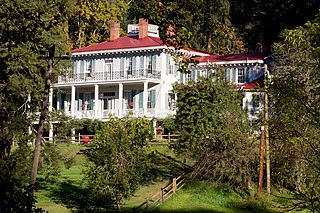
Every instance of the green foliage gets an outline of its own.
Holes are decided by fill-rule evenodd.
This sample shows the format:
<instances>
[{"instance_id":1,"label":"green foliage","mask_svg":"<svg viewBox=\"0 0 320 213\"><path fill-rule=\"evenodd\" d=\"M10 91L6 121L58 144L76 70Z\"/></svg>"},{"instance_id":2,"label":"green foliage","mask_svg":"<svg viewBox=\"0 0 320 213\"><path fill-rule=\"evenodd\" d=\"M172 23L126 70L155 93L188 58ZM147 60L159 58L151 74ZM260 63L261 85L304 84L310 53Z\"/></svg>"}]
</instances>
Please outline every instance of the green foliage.
<instances>
[{"instance_id":1,"label":"green foliage","mask_svg":"<svg viewBox=\"0 0 320 213\"><path fill-rule=\"evenodd\" d=\"M109 38L109 28L111 20L119 21L123 21L123 16L127 9L127 5L126 1L122 0L115 1L109 0L102 1L82 0L77 0L77 7L78 13L74 15L72 19L70 19L69 24L69 33L71 38L73 42L72 47L74 48L78 48L92 44L108 40Z\"/></svg>"},{"instance_id":2,"label":"green foliage","mask_svg":"<svg viewBox=\"0 0 320 213\"><path fill-rule=\"evenodd\" d=\"M271 86L271 91L274 98L274 105L272 111L273 116L271 127L272 152L273 170L273 182L286 187L295 192L293 204L297 208L306 208L312 211L320 211L320 188L319 183L320 167L319 163L320 139L320 116L319 112L320 100L319 50L320 46L319 38L320 36L320 20L318 17L315 21L309 22L303 26L290 30L285 30L282 34L283 41L274 45L275 65L273 83Z\"/></svg>"},{"instance_id":3,"label":"green foliage","mask_svg":"<svg viewBox=\"0 0 320 213\"><path fill-rule=\"evenodd\" d=\"M0 208L0 212L6 212L10 213L21 212L30 212L31 208L33 210L31 212L44 212L40 209L35 207L36 198L29 194L30 191L28 187L29 176L32 162L31 151L29 147L25 146L20 146L12 155L5 159L0 159L0 197L1 203Z\"/></svg>"},{"instance_id":4,"label":"green foliage","mask_svg":"<svg viewBox=\"0 0 320 213\"><path fill-rule=\"evenodd\" d=\"M193 176L224 182L228 182L232 185L245 188L246 184L256 177L257 150L257 144L252 144L247 141L247 135L246 120L241 108L241 99L239 95L231 86L216 67L216 71L208 76L208 78L202 78L196 82L192 81L187 84L176 84L173 89L178 95L177 107L178 109L175 119L175 123L179 134L179 141L173 145L177 152L189 155L195 157L198 161L194 167L195 168Z\"/></svg>"},{"instance_id":5,"label":"green foliage","mask_svg":"<svg viewBox=\"0 0 320 213\"><path fill-rule=\"evenodd\" d=\"M87 151L86 156L90 162L85 173L88 181L88 185L91 192L90 197L93 203L91 208L103 210L112 210L120 208L122 200L129 197L137 188L143 176L143 173L150 167L150 163L148 155L148 141L152 140L153 132L151 126L150 121L142 118L130 118L124 119L110 118L110 121L104 123L100 131L96 132L95 137L96 142L90 146L92 148Z\"/></svg>"},{"instance_id":6,"label":"green foliage","mask_svg":"<svg viewBox=\"0 0 320 213\"><path fill-rule=\"evenodd\" d=\"M239 29L240 34L243 38L247 48L252 51L270 51L272 43L279 41L279 33L286 28L289 29L303 24L307 21L313 19L315 14L319 11L320 5L320 1L310 0L300 1L292 0L288 1L278 0L271 0L267 1L261 0L230 0L231 14L232 24Z\"/></svg>"},{"instance_id":7,"label":"green foliage","mask_svg":"<svg viewBox=\"0 0 320 213\"><path fill-rule=\"evenodd\" d=\"M128 19L137 19L141 17L147 18L152 22L158 25L161 39L166 43L175 47L179 48L188 46L213 53L232 53L244 51L243 45L237 34L237 30L231 26L229 18L229 2L225 0L206 1L200 0L185 0L173 1L165 0L159 1L154 0L150 1L133 1L130 6L128 13Z\"/></svg>"},{"instance_id":8,"label":"green foliage","mask_svg":"<svg viewBox=\"0 0 320 213\"><path fill-rule=\"evenodd\" d=\"M44 177L46 181L50 181L52 180L59 175L61 171L60 164L63 157L60 153L60 152L56 145L48 143L43 146L39 163L39 171Z\"/></svg>"}]
</instances>

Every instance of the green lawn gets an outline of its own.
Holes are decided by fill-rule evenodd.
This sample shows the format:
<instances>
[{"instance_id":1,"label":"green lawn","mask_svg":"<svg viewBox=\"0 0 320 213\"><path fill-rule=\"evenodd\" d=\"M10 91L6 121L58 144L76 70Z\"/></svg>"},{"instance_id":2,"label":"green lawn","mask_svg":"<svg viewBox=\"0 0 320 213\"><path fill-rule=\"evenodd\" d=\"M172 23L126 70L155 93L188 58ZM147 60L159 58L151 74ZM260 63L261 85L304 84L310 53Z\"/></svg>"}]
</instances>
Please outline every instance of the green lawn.
<instances>
[{"instance_id":1,"label":"green lawn","mask_svg":"<svg viewBox=\"0 0 320 213\"><path fill-rule=\"evenodd\" d=\"M265 197L259 198L247 197L245 200L235 193L228 192L224 189L215 185L204 182L197 182L188 184L160 206L155 209L156 212L199 212L234 213L238 213L242 212L246 213L261 212L261 213L284 212L274 206L280 201L271 201ZM84 155L79 153L81 149L85 149L85 146L72 144L60 144L59 148L64 156L73 160L68 170L63 164L61 175L51 182L45 182L41 175L38 177L39 185L39 189L36 193L37 199L37 206L51 213L60 213L71 212L75 210L83 209L87 195L87 190L82 172L86 162ZM187 164L191 165L193 163L190 159L176 158L172 151L165 145L153 145L152 150L158 153L153 155L153 159L154 165L150 172L145 175L144 183L135 194L129 199L124 201L123 210L128 212L145 201L146 198L151 196L157 192L173 178L178 176L189 169Z\"/></svg>"}]
</instances>

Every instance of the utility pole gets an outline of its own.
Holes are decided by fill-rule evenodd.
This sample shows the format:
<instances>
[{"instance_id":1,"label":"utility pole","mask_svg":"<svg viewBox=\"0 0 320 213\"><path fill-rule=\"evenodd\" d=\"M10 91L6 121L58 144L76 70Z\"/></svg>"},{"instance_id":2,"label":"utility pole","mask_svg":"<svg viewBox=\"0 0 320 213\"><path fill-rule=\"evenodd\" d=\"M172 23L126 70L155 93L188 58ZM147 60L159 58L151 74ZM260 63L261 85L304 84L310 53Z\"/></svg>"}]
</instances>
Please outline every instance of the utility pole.
<instances>
[{"instance_id":1,"label":"utility pole","mask_svg":"<svg viewBox=\"0 0 320 213\"><path fill-rule=\"evenodd\" d=\"M270 182L271 177L270 172L270 162L269 143L269 112L268 114L269 109L268 104L269 106L268 97L268 68L266 62L264 65L264 124L265 138L265 142L266 160L266 166L267 184L267 193L270 193Z\"/></svg>"},{"instance_id":2,"label":"utility pole","mask_svg":"<svg viewBox=\"0 0 320 213\"><path fill-rule=\"evenodd\" d=\"M49 50L49 56L47 57L40 57L43 58L48 59L48 66L45 79L45 86L44 93L41 110L39 121L39 125L36 139L33 163L30 180L30 184L31 188L30 194L34 195L33 194L35 186L36 178L38 169L38 165L40 156L41 146L41 142L43 134L44 127L46 115L48 110L49 96L51 84L51 81L53 69L54 58L63 59L69 59L69 57L67 56L62 56L56 57L54 56L55 52L55 45L53 45Z\"/></svg>"},{"instance_id":3,"label":"utility pole","mask_svg":"<svg viewBox=\"0 0 320 213\"><path fill-rule=\"evenodd\" d=\"M259 178L258 189L258 193L262 192L263 181L264 169L264 155L265 149L264 151L265 141L265 130L263 125L261 128L261 133L260 150L260 169Z\"/></svg>"}]
</instances>

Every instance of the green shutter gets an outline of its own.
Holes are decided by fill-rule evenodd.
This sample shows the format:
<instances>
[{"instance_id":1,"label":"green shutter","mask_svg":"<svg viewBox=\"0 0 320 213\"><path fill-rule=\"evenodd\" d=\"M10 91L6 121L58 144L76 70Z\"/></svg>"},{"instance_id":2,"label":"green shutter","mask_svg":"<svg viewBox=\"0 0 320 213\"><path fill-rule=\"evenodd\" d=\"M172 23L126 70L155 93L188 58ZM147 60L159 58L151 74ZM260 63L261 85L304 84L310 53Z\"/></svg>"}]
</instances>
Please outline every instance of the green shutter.
<instances>
[{"instance_id":1,"label":"green shutter","mask_svg":"<svg viewBox=\"0 0 320 213\"><path fill-rule=\"evenodd\" d=\"M183 79L184 75L181 71L180 73L180 83L183 83Z\"/></svg>"},{"instance_id":2,"label":"green shutter","mask_svg":"<svg viewBox=\"0 0 320 213\"><path fill-rule=\"evenodd\" d=\"M175 76L178 76L178 68L179 68L177 63L175 63L174 70L175 74L174 72Z\"/></svg>"},{"instance_id":3,"label":"green shutter","mask_svg":"<svg viewBox=\"0 0 320 213\"><path fill-rule=\"evenodd\" d=\"M72 61L72 64L73 68L72 73L75 74L77 73L77 61Z\"/></svg>"},{"instance_id":4,"label":"green shutter","mask_svg":"<svg viewBox=\"0 0 320 213\"><path fill-rule=\"evenodd\" d=\"M191 79L194 80L195 80L195 76L196 76L195 70L192 70L191 73Z\"/></svg>"},{"instance_id":5,"label":"green shutter","mask_svg":"<svg viewBox=\"0 0 320 213\"><path fill-rule=\"evenodd\" d=\"M92 62L92 72L95 72L95 66L96 60L92 60L91 64Z\"/></svg>"},{"instance_id":6,"label":"green shutter","mask_svg":"<svg viewBox=\"0 0 320 213\"><path fill-rule=\"evenodd\" d=\"M84 62L82 59L80 62L80 74L84 74Z\"/></svg>"},{"instance_id":7,"label":"green shutter","mask_svg":"<svg viewBox=\"0 0 320 213\"><path fill-rule=\"evenodd\" d=\"M245 82L243 83L249 83L250 78L249 80L249 74L250 68L246 67L247 68L244 68Z\"/></svg>"},{"instance_id":8,"label":"green shutter","mask_svg":"<svg viewBox=\"0 0 320 213\"><path fill-rule=\"evenodd\" d=\"M157 55L153 55L151 61L152 59L152 73L155 73L156 69L157 71L156 67L157 59Z\"/></svg>"},{"instance_id":9,"label":"green shutter","mask_svg":"<svg viewBox=\"0 0 320 213\"><path fill-rule=\"evenodd\" d=\"M144 68L145 70L144 66L145 68L144 63L144 56L140 56L140 74L143 74L144 72Z\"/></svg>"},{"instance_id":10,"label":"green shutter","mask_svg":"<svg viewBox=\"0 0 320 213\"><path fill-rule=\"evenodd\" d=\"M231 83L236 83L237 82L236 75L237 69L235 68L231 68Z\"/></svg>"},{"instance_id":11,"label":"green shutter","mask_svg":"<svg viewBox=\"0 0 320 213\"><path fill-rule=\"evenodd\" d=\"M134 56L133 56L131 60L132 60L132 75L135 75L136 71L137 67L136 69L136 58L138 57Z\"/></svg>"},{"instance_id":12,"label":"green shutter","mask_svg":"<svg viewBox=\"0 0 320 213\"><path fill-rule=\"evenodd\" d=\"M91 92L90 106L90 109L88 110L93 110L94 108L94 92Z\"/></svg>"},{"instance_id":13,"label":"green shutter","mask_svg":"<svg viewBox=\"0 0 320 213\"><path fill-rule=\"evenodd\" d=\"M229 83L230 81L230 74L231 70L232 69L228 68L226 70L226 79Z\"/></svg>"},{"instance_id":14,"label":"green shutter","mask_svg":"<svg viewBox=\"0 0 320 213\"><path fill-rule=\"evenodd\" d=\"M150 96L151 105L151 108L155 108L156 102L156 90L151 90L150 93L151 98Z\"/></svg>"},{"instance_id":15,"label":"green shutter","mask_svg":"<svg viewBox=\"0 0 320 213\"><path fill-rule=\"evenodd\" d=\"M120 77L124 77L124 57L121 57L120 60Z\"/></svg>"},{"instance_id":16,"label":"green shutter","mask_svg":"<svg viewBox=\"0 0 320 213\"><path fill-rule=\"evenodd\" d=\"M139 108L143 108L143 91L140 91L139 98Z\"/></svg>"},{"instance_id":17,"label":"green shutter","mask_svg":"<svg viewBox=\"0 0 320 213\"><path fill-rule=\"evenodd\" d=\"M169 61L170 60L169 55L166 55L166 73L168 76L170 67L169 64L170 66Z\"/></svg>"}]
</instances>

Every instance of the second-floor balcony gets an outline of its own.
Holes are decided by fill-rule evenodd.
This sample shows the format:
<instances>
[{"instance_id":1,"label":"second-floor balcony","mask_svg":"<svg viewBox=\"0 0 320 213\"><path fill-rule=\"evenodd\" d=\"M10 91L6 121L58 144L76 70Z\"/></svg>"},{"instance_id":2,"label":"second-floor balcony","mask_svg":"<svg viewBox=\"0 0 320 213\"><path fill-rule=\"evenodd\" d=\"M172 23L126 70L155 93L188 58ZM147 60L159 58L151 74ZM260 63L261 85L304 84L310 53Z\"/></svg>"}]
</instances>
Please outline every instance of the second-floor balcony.
<instances>
[{"instance_id":1,"label":"second-floor balcony","mask_svg":"<svg viewBox=\"0 0 320 213\"><path fill-rule=\"evenodd\" d=\"M150 70L145 69L145 70L120 71L100 72L80 73L76 74L72 73L67 73L58 77L58 84L61 83L68 83L85 82L106 81L122 80L133 79L160 79L161 77L161 73L160 71Z\"/></svg>"}]
</instances>

